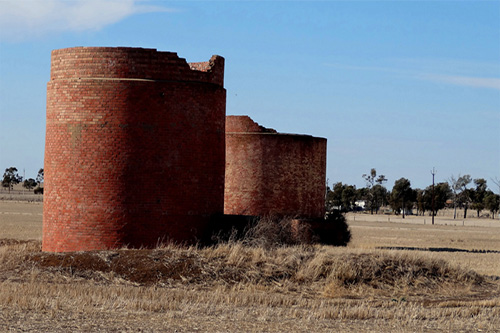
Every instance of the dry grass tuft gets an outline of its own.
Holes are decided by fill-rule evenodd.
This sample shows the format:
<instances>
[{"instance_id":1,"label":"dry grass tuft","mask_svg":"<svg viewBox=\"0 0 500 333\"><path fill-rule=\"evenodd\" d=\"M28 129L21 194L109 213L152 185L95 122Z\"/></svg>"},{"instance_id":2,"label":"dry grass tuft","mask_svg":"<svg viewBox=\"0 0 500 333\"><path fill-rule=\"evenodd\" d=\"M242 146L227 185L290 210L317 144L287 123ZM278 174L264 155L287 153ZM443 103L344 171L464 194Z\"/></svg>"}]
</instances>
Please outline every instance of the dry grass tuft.
<instances>
[{"instance_id":1,"label":"dry grass tuft","mask_svg":"<svg viewBox=\"0 0 500 333\"><path fill-rule=\"evenodd\" d=\"M331 282L325 289L325 294L330 296L345 295L347 290L359 290L358 294L365 294L370 290L382 295L421 295L441 292L447 288L452 288L457 292L456 288L468 291L487 283L484 277L472 271L451 267L446 261L420 257L416 255L404 254L367 253L349 254L341 260L331 265L332 269L329 275Z\"/></svg>"},{"instance_id":2,"label":"dry grass tuft","mask_svg":"<svg viewBox=\"0 0 500 333\"><path fill-rule=\"evenodd\" d=\"M99 284L112 284L116 283L163 287L182 284L209 287L219 286L250 285L260 286L264 288L286 286L288 290L300 291L305 290L331 297L364 294L381 295L430 295L445 288L454 287L455 291L467 296L474 289L486 285L488 281L482 276L474 272L454 267L441 260L420 257L414 254L394 253L387 251L368 252L350 251L324 246L290 246L269 248L252 246L237 242L206 248L166 246L152 250L140 249L136 250L128 249L66 253L41 253L39 242L13 242L3 240L0 244L9 244L0 247L0 262L3 267L1 276L26 276L35 269L50 280L50 276L61 276L68 280L87 280Z\"/></svg>"},{"instance_id":3,"label":"dry grass tuft","mask_svg":"<svg viewBox=\"0 0 500 333\"><path fill-rule=\"evenodd\" d=\"M241 241L245 244L254 247L272 248L287 245L309 244L315 240L309 238L306 236L311 234L310 226L305 223L299 223L291 217L264 216L258 219L245 233Z\"/></svg>"}]
</instances>

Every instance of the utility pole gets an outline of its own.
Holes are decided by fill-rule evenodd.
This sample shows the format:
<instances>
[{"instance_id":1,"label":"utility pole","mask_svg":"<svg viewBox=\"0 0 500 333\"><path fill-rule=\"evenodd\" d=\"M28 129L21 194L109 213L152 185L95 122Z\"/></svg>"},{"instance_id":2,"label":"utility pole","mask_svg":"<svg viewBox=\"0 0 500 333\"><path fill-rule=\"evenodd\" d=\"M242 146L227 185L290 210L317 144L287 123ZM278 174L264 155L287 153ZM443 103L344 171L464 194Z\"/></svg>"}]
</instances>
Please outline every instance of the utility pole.
<instances>
[{"instance_id":1,"label":"utility pole","mask_svg":"<svg viewBox=\"0 0 500 333\"><path fill-rule=\"evenodd\" d=\"M434 211L435 203L435 197L434 190L435 180L434 182L436 172L434 168L434 166L431 172L433 180L432 183L432 225L434 225L434 215L435 209Z\"/></svg>"}]
</instances>

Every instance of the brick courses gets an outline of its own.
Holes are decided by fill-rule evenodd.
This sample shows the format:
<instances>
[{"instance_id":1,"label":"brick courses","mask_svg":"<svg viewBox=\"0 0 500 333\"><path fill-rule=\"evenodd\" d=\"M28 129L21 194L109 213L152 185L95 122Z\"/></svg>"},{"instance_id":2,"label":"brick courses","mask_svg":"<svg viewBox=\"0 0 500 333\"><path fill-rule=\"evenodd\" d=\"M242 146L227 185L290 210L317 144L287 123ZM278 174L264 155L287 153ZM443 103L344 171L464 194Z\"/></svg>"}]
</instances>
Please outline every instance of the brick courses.
<instances>
[{"instance_id":1,"label":"brick courses","mask_svg":"<svg viewBox=\"0 0 500 333\"><path fill-rule=\"evenodd\" d=\"M57 252L114 248L123 246L140 247L152 247L164 241L193 242L204 234L210 215L223 212L224 180L224 138L226 92L223 87L224 59L215 55L208 62L189 64L175 53L157 51L153 49L124 48L78 47L52 51L51 79L47 88L47 119L45 161L45 183L42 250Z\"/></svg>"},{"instance_id":2,"label":"brick courses","mask_svg":"<svg viewBox=\"0 0 500 333\"><path fill-rule=\"evenodd\" d=\"M284 134L278 133L274 130L265 128L254 122L247 116L226 116L226 163L224 213L235 215L252 215L256 216L273 215L306 218L320 218L324 216L324 199L326 188L326 139L303 135Z\"/></svg>"}]
</instances>

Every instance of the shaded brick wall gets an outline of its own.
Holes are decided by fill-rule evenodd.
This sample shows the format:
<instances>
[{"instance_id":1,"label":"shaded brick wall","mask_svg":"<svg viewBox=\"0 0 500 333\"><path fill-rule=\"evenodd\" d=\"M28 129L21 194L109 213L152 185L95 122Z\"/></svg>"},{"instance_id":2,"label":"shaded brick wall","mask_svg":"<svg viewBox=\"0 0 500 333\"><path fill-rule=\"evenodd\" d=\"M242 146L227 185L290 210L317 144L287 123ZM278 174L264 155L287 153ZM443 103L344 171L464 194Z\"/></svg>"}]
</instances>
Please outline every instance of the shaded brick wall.
<instances>
[{"instance_id":1,"label":"shaded brick wall","mask_svg":"<svg viewBox=\"0 0 500 333\"><path fill-rule=\"evenodd\" d=\"M112 248L126 245L152 247L164 241L191 242L203 235L210 216L223 211L224 182L225 112L226 91L223 87L224 59L215 55L208 62L191 65L174 53L138 48L103 48L80 47L52 51L51 79L47 88L47 112L45 162L45 183L43 229L43 251L74 251Z\"/></svg>"},{"instance_id":2,"label":"shaded brick wall","mask_svg":"<svg viewBox=\"0 0 500 333\"><path fill-rule=\"evenodd\" d=\"M259 216L271 214L313 218L324 216L324 200L326 188L326 139L303 135L281 134L272 129L265 128L252 121L248 116L227 116L226 121L226 161L224 213L236 215L254 215Z\"/></svg>"}]
</instances>

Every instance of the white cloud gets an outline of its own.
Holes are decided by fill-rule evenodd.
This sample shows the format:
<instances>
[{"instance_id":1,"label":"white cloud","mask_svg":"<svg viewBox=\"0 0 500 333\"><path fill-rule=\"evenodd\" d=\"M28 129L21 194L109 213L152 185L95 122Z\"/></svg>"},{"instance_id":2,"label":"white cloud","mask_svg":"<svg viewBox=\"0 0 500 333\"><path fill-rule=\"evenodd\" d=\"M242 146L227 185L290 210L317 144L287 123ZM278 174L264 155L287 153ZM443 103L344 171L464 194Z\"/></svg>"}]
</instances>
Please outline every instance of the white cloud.
<instances>
[{"instance_id":1,"label":"white cloud","mask_svg":"<svg viewBox=\"0 0 500 333\"><path fill-rule=\"evenodd\" d=\"M130 0L75 0L71 1L57 0L0 0L0 39L15 41L54 32L98 30L106 26L117 22L129 16L140 13L157 12L171 12L168 8L144 4L144 1Z\"/></svg>"},{"instance_id":2,"label":"white cloud","mask_svg":"<svg viewBox=\"0 0 500 333\"><path fill-rule=\"evenodd\" d=\"M454 85L481 88L488 88L493 89L500 90L500 78L469 77L465 76L444 75L426 74L421 76L423 79L433 81L446 83Z\"/></svg>"}]
</instances>

